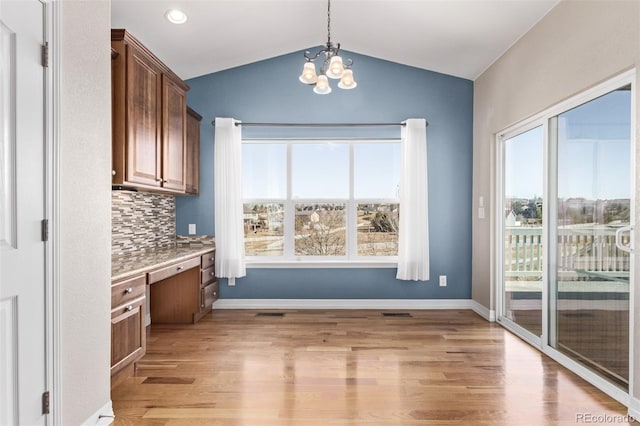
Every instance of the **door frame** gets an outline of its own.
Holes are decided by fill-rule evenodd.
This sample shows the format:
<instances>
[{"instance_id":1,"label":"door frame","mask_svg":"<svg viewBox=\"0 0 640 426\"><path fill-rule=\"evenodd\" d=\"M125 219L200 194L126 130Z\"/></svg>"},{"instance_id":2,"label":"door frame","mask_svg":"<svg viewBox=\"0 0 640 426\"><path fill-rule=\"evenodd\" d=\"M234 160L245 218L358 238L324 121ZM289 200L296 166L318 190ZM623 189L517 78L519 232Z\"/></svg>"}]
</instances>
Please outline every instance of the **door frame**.
<instances>
[{"instance_id":1,"label":"door frame","mask_svg":"<svg viewBox=\"0 0 640 426\"><path fill-rule=\"evenodd\" d=\"M60 24L61 6L59 1L49 0L40 0L45 6L45 41L48 45L49 55L48 65L45 69L45 135L46 139L45 160L45 214L49 224L48 240L45 244L45 356L46 385L50 393L50 412L46 424L62 424L61 410L61 349L60 344L61 338L60 263L59 227L60 219L60 198L59 194L60 184L60 122Z\"/></svg>"},{"instance_id":2,"label":"door frame","mask_svg":"<svg viewBox=\"0 0 640 426\"><path fill-rule=\"evenodd\" d=\"M636 160L637 143L636 136L637 117L636 102L637 84L636 69L632 68L600 82L589 88L495 134L496 158L494 195L495 223L494 235L495 241L493 266L495 274L493 303L496 308L496 322L518 336L614 399L629 407L634 393L634 352L635 319L640 320L640 313L636 313L635 301L636 279L640 274L635 273L635 257L632 252L630 259L629 296L629 386L626 392L549 345L550 279L549 273L555 265L555 250L547 243L543 245L543 270L542 335L540 339L515 323L504 318L502 299L503 288L502 267L503 255L502 243L504 221L503 214L504 156L504 140L543 124L544 128L544 151L543 224L547 226L543 231L543 242L551 241L555 234L550 225L551 202L549 200L555 193L557 182L556 173L549 174L553 167L557 167L557 156L550 146L551 118L626 85L631 85L630 180L630 205L635 207L638 167ZM635 209L631 208L630 224L633 228L636 224ZM636 250L640 249L638 242Z\"/></svg>"}]
</instances>

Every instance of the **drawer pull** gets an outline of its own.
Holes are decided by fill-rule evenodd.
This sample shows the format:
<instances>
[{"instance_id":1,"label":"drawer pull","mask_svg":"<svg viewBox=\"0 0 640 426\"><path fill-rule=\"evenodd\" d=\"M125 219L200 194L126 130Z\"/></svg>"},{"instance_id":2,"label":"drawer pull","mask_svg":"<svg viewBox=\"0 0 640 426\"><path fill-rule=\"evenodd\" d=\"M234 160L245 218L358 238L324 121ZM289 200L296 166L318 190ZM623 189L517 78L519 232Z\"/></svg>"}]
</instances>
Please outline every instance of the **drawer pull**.
<instances>
[{"instance_id":1,"label":"drawer pull","mask_svg":"<svg viewBox=\"0 0 640 426\"><path fill-rule=\"evenodd\" d=\"M217 296L217 292L213 292L213 296Z\"/></svg>"},{"instance_id":2,"label":"drawer pull","mask_svg":"<svg viewBox=\"0 0 640 426\"><path fill-rule=\"evenodd\" d=\"M181 271L183 268L183 266L178 266L176 269L176 270Z\"/></svg>"},{"instance_id":3,"label":"drawer pull","mask_svg":"<svg viewBox=\"0 0 640 426\"><path fill-rule=\"evenodd\" d=\"M126 294L131 294L133 292L133 288L131 287L129 287L125 289L124 292Z\"/></svg>"},{"instance_id":4,"label":"drawer pull","mask_svg":"<svg viewBox=\"0 0 640 426\"><path fill-rule=\"evenodd\" d=\"M213 258L212 256L209 260L212 262L215 260L214 256Z\"/></svg>"},{"instance_id":5,"label":"drawer pull","mask_svg":"<svg viewBox=\"0 0 640 426\"><path fill-rule=\"evenodd\" d=\"M126 305L125 311L128 312L132 311L133 310L133 306L132 305L128 305L127 307Z\"/></svg>"}]
</instances>

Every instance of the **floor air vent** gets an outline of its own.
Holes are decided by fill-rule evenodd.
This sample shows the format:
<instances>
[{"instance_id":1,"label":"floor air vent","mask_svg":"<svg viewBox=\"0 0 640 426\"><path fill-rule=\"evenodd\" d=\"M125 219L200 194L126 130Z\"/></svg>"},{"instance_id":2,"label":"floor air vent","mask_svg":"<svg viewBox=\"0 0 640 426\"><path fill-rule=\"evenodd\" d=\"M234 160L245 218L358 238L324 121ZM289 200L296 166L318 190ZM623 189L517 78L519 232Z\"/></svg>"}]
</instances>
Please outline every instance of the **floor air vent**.
<instances>
[{"instance_id":1,"label":"floor air vent","mask_svg":"<svg viewBox=\"0 0 640 426\"><path fill-rule=\"evenodd\" d=\"M562 313L563 318L564 317L571 318L590 318L594 317L594 314L593 313L581 312L578 312L574 313Z\"/></svg>"},{"instance_id":2,"label":"floor air vent","mask_svg":"<svg viewBox=\"0 0 640 426\"><path fill-rule=\"evenodd\" d=\"M260 312L256 314L256 317L283 317L284 315L284 313L278 312Z\"/></svg>"},{"instance_id":3,"label":"floor air vent","mask_svg":"<svg viewBox=\"0 0 640 426\"><path fill-rule=\"evenodd\" d=\"M393 312L389 313L383 313L381 314L385 317L411 317L413 316L409 313L397 312Z\"/></svg>"}]
</instances>

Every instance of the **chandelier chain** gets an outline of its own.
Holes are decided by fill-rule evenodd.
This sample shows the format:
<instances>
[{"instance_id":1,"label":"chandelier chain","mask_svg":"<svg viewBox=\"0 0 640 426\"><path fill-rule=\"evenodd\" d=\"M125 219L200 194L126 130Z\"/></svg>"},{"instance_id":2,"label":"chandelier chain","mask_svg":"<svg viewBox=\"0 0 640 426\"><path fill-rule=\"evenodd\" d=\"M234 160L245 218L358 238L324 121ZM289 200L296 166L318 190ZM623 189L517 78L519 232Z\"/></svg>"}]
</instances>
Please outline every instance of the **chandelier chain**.
<instances>
[{"instance_id":1,"label":"chandelier chain","mask_svg":"<svg viewBox=\"0 0 640 426\"><path fill-rule=\"evenodd\" d=\"M331 27L330 0L328 0L327 17L327 21L328 43L330 46L331 42Z\"/></svg>"}]
</instances>

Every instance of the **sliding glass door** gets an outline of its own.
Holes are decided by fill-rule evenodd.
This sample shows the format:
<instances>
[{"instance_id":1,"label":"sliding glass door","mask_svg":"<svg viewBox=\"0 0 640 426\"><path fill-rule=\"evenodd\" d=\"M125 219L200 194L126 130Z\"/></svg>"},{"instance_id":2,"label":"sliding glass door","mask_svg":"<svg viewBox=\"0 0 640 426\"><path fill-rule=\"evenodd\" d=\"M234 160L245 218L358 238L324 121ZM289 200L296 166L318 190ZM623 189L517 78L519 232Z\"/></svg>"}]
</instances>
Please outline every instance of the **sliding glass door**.
<instances>
[{"instance_id":1,"label":"sliding glass door","mask_svg":"<svg viewBox=\"0 0 640 426\"><path fill-rule=\"evenodd\" d=\"M631 238L634 223L635 143L633 136L633 106L635 73L629 72L545 111L525 122L513 126L498 137L496 267L498 279L497 321L618 399L629 389L630 289L634 272Z\"/></svg>"},{"instance_id":2,"label":"sliding glass door","mask_svg":"<svg viewBox=\"0 0 640 426\"><path fill-rule=\"evenodd\" d=\"M630 233L626 231L631 219L631 91L628 85L551 118L550 125L550 138L557 154L557 184L554 188L555 201L552 205L555 263L551 276L550 307L550 345L569 357L624 388L628 386L629 356L629 291L630 255L623 247L629 243Z\"/></svg>"},{"instance_id":3,"label":"sliding glass door","mask_svg":"<svg viewBox=\"0 0 640 426\"><path fill-rule=\"evenodd\" d=\"M502 234L503 249L502 254L502 320L511 321L539 338L542 332L543 240L542 236L543 224L542 210L543 204L543 159L544 137L543 126L538 126L503 139L503 143Z\"/></svg>"}]
</instances>

